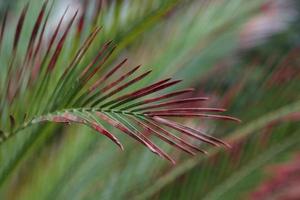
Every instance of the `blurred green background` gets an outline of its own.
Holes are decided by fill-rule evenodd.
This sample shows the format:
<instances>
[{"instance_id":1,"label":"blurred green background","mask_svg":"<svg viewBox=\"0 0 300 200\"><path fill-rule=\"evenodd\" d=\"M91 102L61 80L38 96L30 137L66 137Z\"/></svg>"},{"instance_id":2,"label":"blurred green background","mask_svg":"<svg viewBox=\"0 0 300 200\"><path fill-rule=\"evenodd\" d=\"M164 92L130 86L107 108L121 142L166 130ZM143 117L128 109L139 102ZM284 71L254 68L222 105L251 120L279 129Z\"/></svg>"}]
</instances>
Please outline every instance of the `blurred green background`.
<instances>
[{"instance_id":1,"label":"blurred green background","mask_svg":"<svg viewBox=\"0 0 300 200\"><path fill-rule=\"evenodd\" d=\"M243 122L237 125L229 123L200 120L185 120L184 123L204 130L230 142L233 148L229 150L210 148L208 156L199 155L192 157L162 144L169 153L177 159L177 163L174 167L134 141L111 128L110 132L116 132L124 144L125 151L121 152L108 140L88 128L78 125L65 126L51 125L37 131L27 130L0 145L0 199L7 199L175 199L299 199L300 169L299 163L300 123L300 64L299 55L300 51L299 2L291 0L129 0L102 1L102 8L95 21L94 12L96 5L101 1L56 1L49 19L51 32L51 22L55 25L64 11L65 7L69 5L69 14L78 8L86 10L86 20L81 38L87 36L88 32L95 24L102 25L103 29L96 43L113 40L117 47L105 69L128 57L130 66L143 65L143 70L153 69L152 75L142 83L172 77L184 80L180 87L195 87L197 95L210 97L210 106L216 105L227 108L227 113L240 118ZM12 32L15 27L17 19L26 2L22 0L7 1L2 0L0 4L0 14L3 18L6 8L9 7L9 17L8 30ZM29 11L26 19L22 37L28 38L43 1L30 0ZM7 62L9 53L3 50L11 46L12 38L3 41L1 62ZM66 59L71 55L74 40L68 39L68 48L64 48L62 57ZM98 49L94 48L87 57L95 54ZM20 51L20 56L25 50L26 44ZM58 62L64 64L63 58ZM26 43L26 39L20 39Z\"/></svg>"}]
</instances>

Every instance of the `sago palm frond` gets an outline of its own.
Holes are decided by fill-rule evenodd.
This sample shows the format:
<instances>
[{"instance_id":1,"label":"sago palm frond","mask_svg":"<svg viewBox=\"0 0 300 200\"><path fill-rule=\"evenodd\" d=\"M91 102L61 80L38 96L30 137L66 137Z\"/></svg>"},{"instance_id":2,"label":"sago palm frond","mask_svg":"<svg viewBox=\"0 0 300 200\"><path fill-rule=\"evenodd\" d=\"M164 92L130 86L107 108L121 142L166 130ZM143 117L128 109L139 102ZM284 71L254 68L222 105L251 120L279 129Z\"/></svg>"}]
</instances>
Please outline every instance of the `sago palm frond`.
<instances>
[{"instance_id":1,"label":"sago palm frond","mask_svg":"<svg viewBox=\"0 0 300 200\"><path fill-rule=\"evenodd\" d=\"M162 140L193 155L198 151L205 153L205 151L181 136L175 135L174 131L194 139L216 146L229 146L227 143L209 135L202 131L191 128L173 120L175 118L197 117L236 121L240 120L229 116L216 114L209 114L209 112L222 112L226 110L220 108L178 107L182 105L196 105L190 103L197 103L208 99L204 97L188 98L178 98L178 96L191 92L192 88L163 94L157 93L180 82L180 80L165 79L146 86L139 85L140 81L145 79L152 70L138 74L140 66L129 70L125 69L126 58L105 74L103 66L116 48L111 41L103 44L94 44L95 39L101 31L101 27L94 27L79 47L75 49L73 53L68 50L79 41L78 35L82 30L81 28L73 29L78 14L78 10L67 23L64 19L67 9L63 15L49 38L45 35L51 10L47 11L49 1L45 1L34 24L24 52L20 43L21 37L29 7L27 3L17 21L12 42L10 57L4 64L1 75L1 141L4 142L28 127L46 121L62 123L74 123L87 125L110 139L123 149L121 142L112 133L107 130L105 123L118 129L139 142L158 155L174 163L174 160L151 140L151 136L155 135ZM1 41L10 39L7 31L7 13L1 25ZM91 58L86 55L93 45L101 50ZM2 47L2 53L7 51L7 47ZM139 88L130 90L132 86ZM80 18L79 25L83 23Z\"/></svg>"}]
</instances>

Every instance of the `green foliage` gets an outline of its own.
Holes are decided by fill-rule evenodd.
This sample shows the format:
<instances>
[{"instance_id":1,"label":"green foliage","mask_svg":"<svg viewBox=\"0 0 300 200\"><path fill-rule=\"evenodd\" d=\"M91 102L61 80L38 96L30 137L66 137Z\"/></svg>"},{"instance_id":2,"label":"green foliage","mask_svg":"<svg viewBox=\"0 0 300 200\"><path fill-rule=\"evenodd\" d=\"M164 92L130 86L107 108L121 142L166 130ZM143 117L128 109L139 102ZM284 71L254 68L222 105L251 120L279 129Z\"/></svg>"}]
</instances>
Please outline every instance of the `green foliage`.
<instances>
[{"instance_id":1,"label":"green foliage","mask_svg":"<svg viewBox=\"0 0 300 200\"><path fill-rule=\"evenodd\" d=\"M299 111L299 68L298 49L288 42L290 33L277 43L276 37L261 48L239 50L241 29L246 22L262 10L263 0L185 1L172 0L164 1L86 1L74 21L67 17L60 27L57 20L52 29L47 28L58 7L50 1L43 12L43 2L31 0L23 22L21 13L25 3L21 1L9 9L9 21L6 25L1 45L0 62L4 63L0 75L0 127L1 131L0 162L0 199L161 199L238 199L247 197L264 177L261 168L272 162L280 162L282 157L288 159L291 153L299 150ZM216 121L209 121L205 118L238 120L227 115L209 114L205 112L220 112L224 109L215 109L216 105L228 108L229 113L242 119L243 123L239 126ZM210 101L202 101L206 98L196 98L191 89L175 90L178 82L163 78L170 76L182 79L185 85L197 87L196 93L209 97ZM141 63L154 69L151 75L148 67L124 67L126 62L131 66ZM166 159L178 163L174 166L152 154L148 149ZM208 152L207 156L200 154L195 156L185 155L182 150L194 155L197 151ZM46 31L39 48L39 38L46 23ZM231 146L231 148L214 148L210 144L217 146ZM43 13L43 21L37 23L38 16ZM94 132L107 136L111 141L102 138ZM35 24L40 24L35 36L34 30ZM112 145L111 140L118 145L124 152ZM182 99L189 107L181 106ZM138 145L133 138L148 148ZM293 51L287 52L287 43ZM18 26L22 27L18 38ZM182 117L175 121L174 115ZM219 140L215 136L225 139Z\"/></svg>"}]
</instances>

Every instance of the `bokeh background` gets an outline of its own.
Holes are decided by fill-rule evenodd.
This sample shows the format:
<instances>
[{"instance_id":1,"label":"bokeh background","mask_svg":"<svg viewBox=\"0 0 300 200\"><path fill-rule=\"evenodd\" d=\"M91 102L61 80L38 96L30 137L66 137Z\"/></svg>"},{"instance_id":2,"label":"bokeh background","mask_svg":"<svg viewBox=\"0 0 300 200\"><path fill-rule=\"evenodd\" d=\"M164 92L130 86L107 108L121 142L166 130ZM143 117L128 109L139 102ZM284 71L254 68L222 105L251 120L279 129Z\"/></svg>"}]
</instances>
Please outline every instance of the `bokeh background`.
<instances>
[{"instance_id":1,"label":"bokeh background","mask_svg":"<svg viewBox=\"0 0 300 200\"><path fill-rule=\"evenodd\" d=\"M119 134L126 150L122 153L108 140L86 127L77 125L65 126L54 125L38 134L25 133L0 146L0 172L0 197L6 199L181 199L300 199L300 148L300 89L300 35L299 16L300 2L295 0L114 0L60 0L55 2L50 19L50 26L47 30L50 34L66 7L70 6L67 15L71 17L76 9L85 10L86 23L83 28L82 37L87 36L89 27L94 23L104 26L98 42L112 40L118 45L106 69L125 58L129 58L129 65L134 66L142 63L144 71L153 69L153 73L145 82L170 77L184 80L179 87L196 87L195 96L208 96L211 100L207 106L218 106L227 108L227 113L241 119L242 123L237 125L229 123L203 120L185 120L184 123L196 128L200 128L229 142L233 147L229 150L210 148L208 156L198 155L193 157L167 146L164 148L178 161L174 167L124 135ZM0 15L2 19L8 5L10 20L8 26L14 28L21 9L28 2L21 0L0 0ZM24 33L24 37L29 34L43 1L31 0ZM101 2L101 10L95 19L96 10ZM112 132L119 132L111 128Z\"/></svg>"}]
</instances>

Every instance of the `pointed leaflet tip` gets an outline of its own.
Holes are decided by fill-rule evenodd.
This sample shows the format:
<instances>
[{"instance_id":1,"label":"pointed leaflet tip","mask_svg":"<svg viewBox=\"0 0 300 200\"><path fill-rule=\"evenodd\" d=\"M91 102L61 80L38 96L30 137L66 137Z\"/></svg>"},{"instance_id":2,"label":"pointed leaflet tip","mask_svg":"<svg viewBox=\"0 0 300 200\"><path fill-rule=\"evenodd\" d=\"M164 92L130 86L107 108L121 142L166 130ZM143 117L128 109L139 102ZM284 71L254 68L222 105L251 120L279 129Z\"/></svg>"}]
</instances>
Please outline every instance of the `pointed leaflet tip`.
<instances>
[{"instance_id":1,"label":"pointed leaflet tip","mask_svg":"<svg viewBox=\"0 0 300 200\"><path fill-rule=\"evenodd\" d=\"M160 81L151 85L140 89L131 93L127 94L124 95L114 100L113 100L111 104L115 104L111 106L110 109L113 109L117 107L125 104L131 101L135 100L139 98L156 92L172 86L176 84L181 81L173 81L168 83L164 83L168 81L168 80L168 79L161 81Z\"/></svg>"},{"instance_id":2,"label":"pointed leaflet tip","mask_svg":"<svg viewBox=\"0 0 300 200\"><path fill-rule=\"evenodd\" d=\"M84 0L83 5L82 3L83 9L81 10L83 10L77 24L77 37L80 37L81 34L83 29L86 15L88 3L87 0Z\"/></svg>"},{"instance_id":3,"label":"pointed leaflet tip","mask_svg":"<svg viewBox=\"0 0 300 200\"><path fill-rule=\"evenodd\" d=\"M95 112L95 113L98 117L112 126L118 129L136 140L145 146L151 151L156 154L157 154L157 152L151 145L138 135L134 132L132 131L123 124L122 123L111 118L100 112Z\"/></svg>"},{"instance_id":4,"label":"pointed leaflet tip","mask_svg":"<svg viewBox=\"0 0 300 200\"><path fill-rule=\"evenodd\" d=\"M155 130L155 129L150 126L150 123L145 120L144 120L146 123L143 122L142 119L137 119L133 118L137 123L149 130L161 139L167 143L173 146L192 155L195 155L195 153L183 145L181 145L181 144L174 141L173 141L164 135L160 133L161 132ZM173 138L174 140L174 137Z\"/></svg>"},{"instance_id":5,"label":"pointed leaflet tip","mask_svg":"<svg viewBox=\"0 0 300 200\"><path fill-rule=\"evenodd\" d=\"M173 97L188 93L194 91L194 90L192 87L191 89L187 89L173 92L157 97L147 99L143 100L139 101L141 102L134 103L123 108L120 109L122 110L127 110L131 108L137 107L138 106L147 104L159 101Z\"/></svg>"},{"instance_id":6,"label":"pointed leaflet tip","mask_svg":"<svg viewBox=\"0 0 300 200\"><path fill-rule=\"evenodd\" d=\"M200 130L185 126L175 122L169 121L169 123L171 122L172 123L178 127L180 127L180 129L183 129L192 133L196 133L195 134L205 138L206 139L222 145L224 146L228 146L230 145L225 142L219 139L207 134L204 132ZM157 117L160 118L162 120L163 120L168 122L168 120L164 119L165 118ZM156 118L155 116L154 118Z\"/></svg>"},{"instance_id":7,"label":"pointed leaflet tip","mask_svg":"<svg viewBox=\"0 0 300 200\"><path fill-rule=\"evenodd\" d=\"M86 82L92 78L103 66L103 65L113 53L115 51L116 47L117 46L113 46L106 56L102 59L100 63L95 67L87 77L87 78L84 79L84 82Z\"/></svg>"},{"instance_id":8,"label":"pointed leaflet tip","mask_svg":"<svg viewBox=\"0 0 300 200\"><path fill-rule=\"evenodd\" d=\"M9 116L10 122L10 126L11 132L12 132L15 126L15 118L11 115Z\"/></svg>"},{"instance_id":9,"label":"pointed leaflet tip","mask_svg":"<svg viewBox=\"0 0 300 200\"><path fill-rule=\"evenodd\" d=\"M102 7L102 2L103 4L102 0L98 0L97 2L96 0L96 6L95 4L94 9L92 13L92 25L96 25L97 21L98 18Z\"/></svg>"},{"instance_id":10,"label":"pointed leaflet tip","mask_svg":"<svg viewBox=\"0 0 300 200\"><path fill-rule=\"evenodd\" d=\"M151 114L155 115L156 114L173 113L196 113L194 114L201 112L223 112L227 110L220 108L170 108L168 109L164 109L151 111L143 112L143 114Z\"/></svg>"},{"instance_id":11,"label":"pointed leaflet tip","mask_svg":"<svg viewBox=\"0 0 300 200\"><path fill-rule=\"evenodd\" d=\"M124 150L124 148L120 141L112 134L103 127L98 123L95 121L90 119L86 119L72 113L66 112L58 115L49 115L48 117L44 117L39 120L41 121L45 121L45 120L54 122L63 123L77 123L84 124L92 128L98 132L106 136L112 141L119 146L121 150Z\"/></svg>"},{"instance_id":12,"label":"pointed leaflet tip","mask_svg":"<svg viewBox=\"0 0 300 200\"><path fill-rule=\"evenodd\" d=\"M99 124L95 123L97 122L92 122L90 126L96 130L98 132L106 136L116 144L117 144L122 151L124 150L124 148L120 141L112 134L109 132L103 127Z\"/></svg>"},{"instance_id":13,"label":"pointed leaflet tip","mask_svg":"<svg viewBox=\"0 0 300 200\"><path fill-rule=\"evenodd\" d=\"M127 62L127 58L122 61L122 62L117 65L110 71L104 76L97 81L89 88L89 92L91 92L97 88L100 84L104 82L108 79L119 69Z\"/></svg>"},{"instance_id":14,"label":"pointed leaflet tip","mask_svg":"<svg viewBox=\"0 0 300 200\"><path fill-rule=\"evenodd\" d=\"M83 105L85 105L94 101L99 95L100 94L104 93L116 86L125 79L131 75L141 67L139 66L138 66L133 69L119 77L118 79L111 83L107 85L106 85L101 89L93 94L91 93L95 90L90 90L89 93L92 94L92 95L87 98L84 102ZM99 102L106 99L107 97L106 97L107 95L98 100ZM81 98L85 97L83 96L79 97ZM101 83L100 81L99 83Z\"/></svg>"},{"instance_id":15,"label":"pointed leaflet tip","mask_svg":"<svg viewBox=\"0 0 300 200\"><path fill-rule=\"evenodd\" d=\"M49 63L47 70L49 73L49 71L53 71L53 70L56 65L56 63L63 47L67 36L70 31L72 25L78 13L78 10L77 10L68 24L66 29L63 35L58 43L56 47L56 49Z\"/></svg>"},{"instance_id":16,"label":"pointed leaflet tip","mask_svg":"<svg viewBox=\"0 0 300 200\"><path fill-rule=\"evenodd\" d=\"M16 29L15 34L13 45L13 52L16 52L16 48L17 48L20 37L21 32L23 27L24 21L28 10L29 4L28 2L23 9L19 18L18 21Z\"/></svg>"},{"instance_id":17,"label":"pointed leaflet tip","mask_svg":"<svg viewBox=\"0 0 300 200\"><path fill-rule=\"evenodd\" d=\"M129 101L133 100L142 96L146 93L144 92L150 93L150 88L151 90L151 91L169 80L170 79L164 79L166 80L159 81L149 86L142 88L130 93L126 94L122 96L118 97L115 99L109 102L102 106L108 106L114 104L116 105L111 106L110 109L114 108L118 106L128 102ZM122 102L119 102L120 101ZM115 104L116 103L118 104Z\"/></svg>"},{"instance_id":18,"label":"pointed leaflet tip","mask_svg":"<svg viewBox=\"0 0 300 200\"><path fill-rule=\"evenodd\" d=\"M44 34L48 20L52 10L53 9L54 1L52 1L50 8L44 21L41 31L39 35L39 38L36 46L34 52L33 58L37 59L35 58L37 58L37 53L39 52L44 36Z\"/></svg>"},{"instance_id":19,"label":"pointed leaflet tip","mask_svg":"<svg viewBox=\"0 0 300 200\"><path fill-rule=\"evenodd\" d=\"M113 52L115 48L114 46L108 54L107 54L100 64L96 65L96 64L98 61L103 55L106 51L110 45L111 43L111 41L108 42L102 46L101 50L99 51L95 57L85 68L81 73L80 77L79 79L83 82L87 82L101 67L104 63L109 57Z\"/></svg>"},{"instance_id":20,"label":"pointed leaflet tip","mask_svg":"<svg viewBox=\"0 0 300 200\"><path fill-rule=\"evenodd\" d=\"M32 30L30 39L27 47L26 58L29 56L29 60L32 55L33 47L33 46L38 33L39 28L42 22L45 12L48 2L48 1L49 0L45 1L39 13L33 28Z\"/></svg>"},{"instance_id":21,"label":"pointed leaflet tip","mask_svg":"<svg viewBox=\"0 0 300 200\"><path fill-rule=\"evenodd\" d=\"M175 135L174 135L170 132L160 126L160 123L159 125L154 122L151 121L145 118L141 119L151 126L160 132L174 140L182 146L182 150L190 154L195 155L195 153L194 151L197 151L203 152L203 150L199 148L192 144L191 144L183 139ZM191 150L195 150L193 151Z\"/></svg>"},{"instance_id":22,"label":"pointed leaflet tip","mask_svg":"<svg viewBox=\"0 0 300 200\"><path fill-rule=\"evenodd\" d=\"M132 112L136 112L145 110L149 110L150 109L164 107L173 105L177 105L189 103L203 101L208 100L208 98L206 97L197 97L195 98L190 98L175 100L170 101L157 104L149 106L147 106L132 110Z\"/></svg>"},{"instance_id":23,"label":"pointed leaflet tip","mask_svg":"<svg viewBox=\"0 0 300 200\"><path fill-rule=\"evenodd\" d=\"M147 114L147 115L151 117L154 116L174 117L201 117L217 119L222 120L226 120L233 121L238 123L242 122L238 119L233 117L222 115L205 114L193 113L189 112L183 113L168 112L162 113L153 112L155 113Z\"/></svg>"},{"instance_id":24,"label":"pointed leaflet tip","mask_svg":"<svg viewBox=\"0 0 300 200\"><path fill-rule=\"evenodd\" d=\"M141 66L139 64L138 66L134 68L128 72L119 77L117 80L103 87L103 88L99 91L103 93L107 91L117 85L122 81L127 78L131 75L135 73Z\"/></svg>"},{"instance_id":25,"label":"pointed leaflet tip","mask_svg":"<svg viewBox=\"0 0 300 200\"><path fill-rule=\"evenodd\" d=\"M64 19L69 8L69 5L65 10L57 25L55 30L54 31L52 36L49 42L49 44L45 55L44 58L45 59L50 52L51 49L58 34L60 28ZM45 28L46 24L47 20L44 25ZM48 15L49 17L49 12ZM53 7L53 4L52 5Z\"/></svg>"},{"instance_id":26,"label":"pointed leaflet tip","mask_svg":"<svg viewBox=\"0 0 300 200\"><path fill-rule=\"evenodd\" d=\"M103 97L102 97L96 101L90 106L93 107L97 105L108 98L120 92L126 88L130 86L135 83L136 83L144 78L148 75L149 75L151 71L152 70L148 71L142 74L120 86ZM108 104L110 104L110 102L108 102L104 104L99 107L104 107Z\"/></svg>"},{"instance_id":27,"label":"pointed leaflet tip","mask_svg":"<svg viewBox=\"0 0 300 200\"><path fill-rule=\"evenodd\" d=\"M136 132L139 133L140 137L142 138L151 146L156 150L158 155L163 158L169 161L174 164L175 164L175 161L166 153L159 147L155 144L142 133L144 132L142 132L137 129L136 128ZM127 116L131 119L138 124L141 125L141 129L142 127L144 131L147 131L148 130L146 126L143 126L143 124L140 124L134 117L130 116Z\"/></svg>"},{"instance_id":28,"label":"pointed leaflet tip","mask_svg":"<svg viewBox=\"0 0 300 200\"><path fill-rule=\"evenodd\" d=\"M160 124L166 125L167 126L184 134L194 138L212 145L215 146L219 147L219 144L209 138L205 137L202 135L200 135L192 131L187 127L180 124L176 122L172 121L159 117L153 117L150 119Z\"/></svg>"},{"instance_id":29,"label":"pointed leaflet tip","mask_svg":"<svg viewBox=\"0 0 300 200\"><path fill-rule=\"evenodd\" d=\"M61 79L65 78L70 70L72 73L71 68L73 68L80 62L90 46L102 28L100 27L96 27L88 36L84 41L83 43L77 51L71 62L68 66L64 71L63 76L61 76Z\"/></svg>"},{"instance_id":30,"label":"pointed leaflet tip","mask_svg":"<svg viewBox=\"0 0 300 200\"><path fill-rule=\"evenodd\" d=\"M6 25L7 21L8 9L6 9L2 22L1 26L0 39L0 49L2 47L2 43L4 35Z\"/></svg>"}]
</instances>

